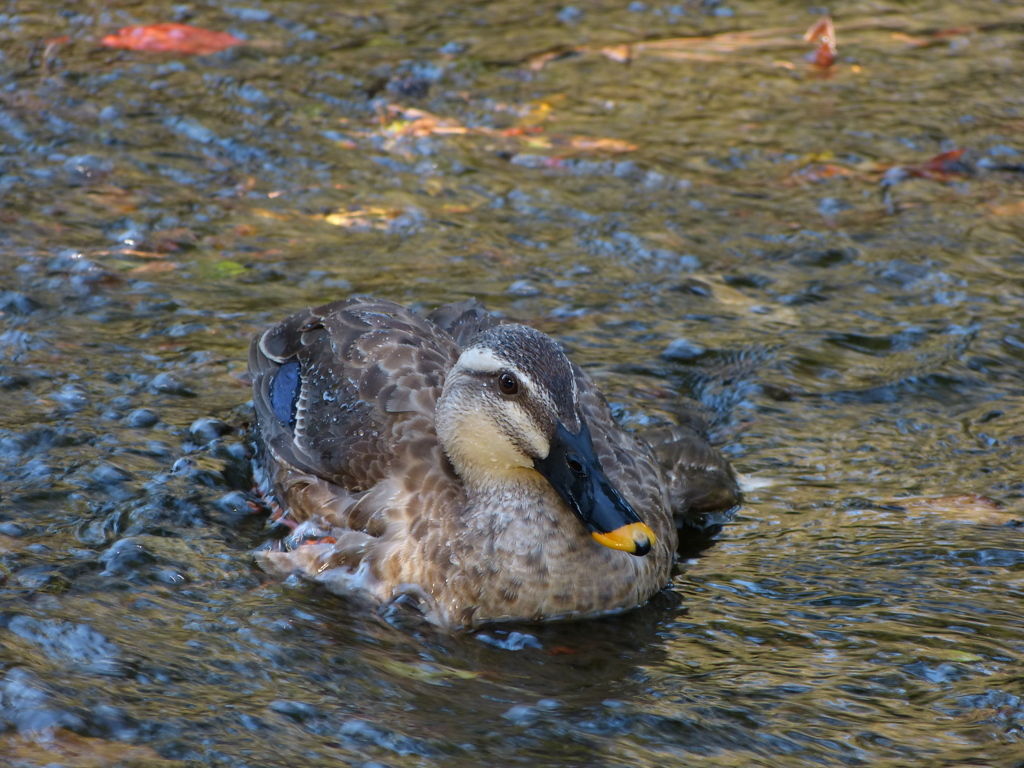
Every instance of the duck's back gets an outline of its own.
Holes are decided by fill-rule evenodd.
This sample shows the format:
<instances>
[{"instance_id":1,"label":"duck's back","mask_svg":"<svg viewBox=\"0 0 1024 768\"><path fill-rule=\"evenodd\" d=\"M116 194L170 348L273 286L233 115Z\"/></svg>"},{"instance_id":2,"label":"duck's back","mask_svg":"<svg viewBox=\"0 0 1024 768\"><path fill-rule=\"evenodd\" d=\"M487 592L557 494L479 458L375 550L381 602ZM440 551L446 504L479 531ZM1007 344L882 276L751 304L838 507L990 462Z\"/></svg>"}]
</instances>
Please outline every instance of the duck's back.
<instances>
[{"instance_id":1,"label":"duck's back","mask_svg":"<svg viewBox=\"0 0 1024 768\"><path fill-rule=\"evenodd\" d=\"M293 315L254 339L250 351L250 370L253 374L255 411L263 450L262 462L270 474L285 466L293 472L307 473L352 493L364 492L385 478L399 442L394 431L410 418L425 418L429 423L424 433L428 442L437 443L432 426L434 410L445 376L460 352L452 337L432 322L394 303L369 299L355 298L319 306ZM429 454L433 445L419 445L419 449Z\"/></svg>"}]
</instances>

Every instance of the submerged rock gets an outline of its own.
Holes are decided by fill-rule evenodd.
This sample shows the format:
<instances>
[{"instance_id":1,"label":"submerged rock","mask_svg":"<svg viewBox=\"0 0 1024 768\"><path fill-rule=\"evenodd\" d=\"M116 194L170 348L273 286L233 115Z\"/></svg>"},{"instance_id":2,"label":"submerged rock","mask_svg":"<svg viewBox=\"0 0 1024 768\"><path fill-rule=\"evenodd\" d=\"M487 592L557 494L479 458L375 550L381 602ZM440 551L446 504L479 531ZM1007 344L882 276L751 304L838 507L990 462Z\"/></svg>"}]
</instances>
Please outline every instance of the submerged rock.
<instances>
[{"instance_id":1,"label":"submerged rock","mask_svg":"<svg viewBox=\"0 0 1024 768\"><path fill-rule=\"evenodd\" d=\"M84 671L106 675L123 675L120 649L98 632L87 625L53 620L36 619L26 615L16 615L6 622L7 631L35 646L53 661L62 664L71 664Z\"/></svg>"}]
</instances>

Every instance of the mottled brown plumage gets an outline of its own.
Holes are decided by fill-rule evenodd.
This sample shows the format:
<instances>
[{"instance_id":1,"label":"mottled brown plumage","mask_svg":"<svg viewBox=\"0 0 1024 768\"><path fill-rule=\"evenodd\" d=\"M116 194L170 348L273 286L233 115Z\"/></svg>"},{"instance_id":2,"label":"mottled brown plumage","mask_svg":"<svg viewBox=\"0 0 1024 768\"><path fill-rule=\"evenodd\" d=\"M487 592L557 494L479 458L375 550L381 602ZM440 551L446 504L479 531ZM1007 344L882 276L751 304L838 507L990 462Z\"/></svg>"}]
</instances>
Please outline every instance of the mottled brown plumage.
<instances>
[{"instance_id":1,"label":"mottled brown plumage","mask_svg":"<svg viewBox=\"0 0 1024 768\"><path fill-rule=\"evenodd\" d=\"M647 443L620 429L592 380L545 335L524 326L502 325L473 301L442 307L426 318L392 302L354 297L295 314L254 339L249 355L260 444L258 478L275 507L274 520L295 528L282 549L259 552L260 564L271 573L299 573L340 593L363 596L382 604L411 598L429 620L447 627L472 627L490 621L600 615L640 605L668 582L677 540L673 514L688 514L691 491L721 507L736 503L736 477L719 453L694 431L675 441L665 436L661 463ZM645 557L600 545L568 502L535 467L554 449L558 424L572 441L589 428L593 451L611 487L617 515L635 510L654 538ZM514 376L515 391L505 392L505 374ZM643 553L647 534L636 534L637 551Z\"/></svg>"}]
</instances>

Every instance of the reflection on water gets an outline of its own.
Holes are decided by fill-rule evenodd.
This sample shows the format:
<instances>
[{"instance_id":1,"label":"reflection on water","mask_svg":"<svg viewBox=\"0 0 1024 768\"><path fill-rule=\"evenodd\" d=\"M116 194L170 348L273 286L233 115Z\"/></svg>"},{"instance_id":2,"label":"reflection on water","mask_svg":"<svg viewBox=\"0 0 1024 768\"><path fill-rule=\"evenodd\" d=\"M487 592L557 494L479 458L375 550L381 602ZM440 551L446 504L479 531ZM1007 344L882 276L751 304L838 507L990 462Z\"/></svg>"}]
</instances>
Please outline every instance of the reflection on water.
<instances>
[{"instance_id":1,"label":"reflection on water","mask_svg":"<svg viewBox=\"0 0 1024 768\"><path fill-rule=\"evenodd\" d=\"M639 3L567 8L520 3L340 6L266 4L55 8L27 2L3 12L0 90L0 754L15 765L689 765L1013 765L1021 760L1024 714L1019 668L1024 652L1024 531L1019 451L1024 440L1020 193L1020 14L1002 4L910 3L898 14L851 6L837 19L840 61L829 75L807 69L801 47L746 47L675 60L637 50L628 66L594 52L604 45L741 30L805 29L815 17L785 4ZM252 334L285 314L356 291L426 307L475 295L493 309L551 332L599 380L624 424L637 428L680 418L679 394L698 399L750 488L745 507L712 547L684 559L671 588L638 612L595 622L492 628L472 636L396 629L365 608L301 583L276 583L254 569L247 554L265 535L249 504L245 353ZM101 51L94 40L121 25L165 20L177 19L250 37L254 44L199 59ZM964 146L963 167L921 174L930 157ZM532 54L573 46L587 49L531 70Z\"/></svg>"}]
</instances>

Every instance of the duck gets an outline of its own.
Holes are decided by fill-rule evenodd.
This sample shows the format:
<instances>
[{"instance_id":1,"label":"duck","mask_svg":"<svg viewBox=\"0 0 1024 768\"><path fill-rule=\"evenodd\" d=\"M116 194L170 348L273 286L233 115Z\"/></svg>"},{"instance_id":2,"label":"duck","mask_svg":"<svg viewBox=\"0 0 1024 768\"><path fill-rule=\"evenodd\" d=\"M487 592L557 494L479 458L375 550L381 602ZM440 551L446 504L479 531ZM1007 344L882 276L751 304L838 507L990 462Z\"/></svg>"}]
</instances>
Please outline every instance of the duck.
<instances>
[{"instance_id":1,"label":"duck","mask_svg":"<svg viewBox=\"0 0 1024 768\"><path fill-rule=\"evenodd\" d=\"M425 316L392 301L358 296L299 311L255 336L248 353L255 414L255 482L270 512L269 524L286 534L255 553L262 570L281 577L297 574L338 594L362 600L382 611L400 607L436 626L460 631L498 622L586 618L617 613L643 605L670 582L678 541L677 527L707 509L725 509L738 503L739 489L733 468L698 428L662 428L653 444L619 426L592 378L551 337L527 325L503 321L474 300L445 305Z\"/></svg>"}]
</instances>

